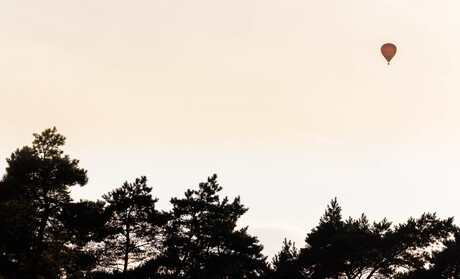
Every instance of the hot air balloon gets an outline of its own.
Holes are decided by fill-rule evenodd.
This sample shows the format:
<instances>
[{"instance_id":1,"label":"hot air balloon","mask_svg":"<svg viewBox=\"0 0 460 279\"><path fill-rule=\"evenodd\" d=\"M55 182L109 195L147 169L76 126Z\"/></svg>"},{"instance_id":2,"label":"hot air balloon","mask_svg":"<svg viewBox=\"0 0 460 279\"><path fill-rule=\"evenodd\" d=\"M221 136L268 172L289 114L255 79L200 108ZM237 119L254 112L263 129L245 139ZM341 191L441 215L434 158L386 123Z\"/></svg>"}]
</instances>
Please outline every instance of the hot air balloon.
<instances>
[{"instance_id":1,"label":"hot air balloon","mask_svg":"<svg viewBox=\"0 0 460 279\"><path fill-rule=\"evenodd\" d=\"M391 43L385 43L381 48L381 52L382 54L388 62L388 66L390 61L393 58L396 53L397 49L395 45Z\"/></svg>"}]
</instances>

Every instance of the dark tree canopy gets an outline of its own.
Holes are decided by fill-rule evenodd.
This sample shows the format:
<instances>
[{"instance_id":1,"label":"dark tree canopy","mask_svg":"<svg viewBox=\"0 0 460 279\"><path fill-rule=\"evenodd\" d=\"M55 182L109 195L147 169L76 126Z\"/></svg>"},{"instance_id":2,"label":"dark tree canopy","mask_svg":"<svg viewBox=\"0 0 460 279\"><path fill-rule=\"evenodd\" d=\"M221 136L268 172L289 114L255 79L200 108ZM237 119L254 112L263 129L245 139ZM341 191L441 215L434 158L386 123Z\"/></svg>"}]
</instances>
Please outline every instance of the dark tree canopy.
<instances>
[{"instance_id":1,"label":"dark tree canopy","mask_svg":"<svg viewBox=\"0 0 460 279\"><path fill-rule=\"evenodd\" d=\"M172 207L171 218L166 230L165 246L166 250L163 257L157 259L157 266L156 275L171 278L204 278L208 279L215 278L254 278L263 274L266 267L265 260L261 253L263 247L259 243L256 237L250 236L247 232L247 227L240 229L236 229L237 221L247 210L240 202L239 196L230 203L227 197L221 199L218 194L222 189L217 182L217 175L212 175L207 182L200 183L198 190L186 190L184 198L171 198Z\"/></svg>"},{"instance_id":2,"label":"dark tree canopy","mask_svg":"<svg viewBox=\"0 0 460 279\"><path fill-rule=\"evenodd\" d=\"M9 278L43 279L66 278L70 279L93 278L228 279L254 278L277 279L378 279L384 278L407 279L460 279L460 229L453 224L453 218L440 219L433 213L424 213L418 218L410 218L402 224L394 225L386 219L371 223L364 213L358 219L342 217L342 210L336 198L331 200L319 222L306 236L304 248L297 249L294 244L286 239L270 265L262 254L263 247L255 236L250 235L247 227L238 227L237 222L248 210L237 196L232 200L218 196L222 188L214 175L194 189L187 190L183 198L171 197L172 209L168 212L158 211L155 206L158 200L151 195L152 189L144 176L111 191L97 201L81 200L75 203L70 196L70 187L87 183L87 171L79 167L79 161L64 154L62 148L66 139L53 128L34 135L32 145L15 150L7 160L6 171L0 181L0 279Z\"/></svg>"},{"instance_id":3,"label":"dark tree canopy","mask_svg":"<svg viewBox=\"0 0 460 279\"><path fill-rule=\"evenodd\" d=\"M2 231L1 232L6 261L15 267L10 270L19 276L35 278L42 277L53 278L58 276L66 264L62 262L63 256L69 248L63 244L67 241L62 233L62 224L58 218L64 206L70 202L69 187L79 184L83 187L87 182L86 170L78 168L79 161L63 154L61 147L65 142L65 137L61 135L54 128L45 130L40 134L34 134L35 139L31 147L27 146L16 150L7 161L6 173L0 182L0 199Z\"/></svg>"},{"instance_id":4,"label":"dark tree canopy","mask_svg":"<svg viewBox=\"0 0 460 279\"><path fill-rule=\"evenodd\" d=\"M357 279L386 278L397 274L422 268L428 259L427 249L447 239L453 230L452 218L441 220L434 214L425 213L418 219L411 218L405 223L392 227L390 222L385 219L377 223L370 224L364 214L357 220L350 218L344 221L341 217L341 208L334 198L321 219L319 225L308 234L306 239L307 247L301 250L300 259L307 278L338 278Z\"/></svg>"},{"instance_id":5,"label":"dark tree canopy","mask_svg":"<svg viewBox=\"0 0 460 279\"><path fill-rule=\"evenodd\" d=\"M299 250L295 247L295 243L286 239L284 239L283 243L282 250L276 254L272 261L273 269L268 277L271 279L283 279L288 278L295 279L299 279L303 278L299 261Z\"/></svg>"},{"instance_id":6,"label":"dark tree canopy","mask_svg":"<svg viewBox=\"0 0 460 279\"><path fill-rule=\"evenodd\" d=\"M155 209L155 204L158 199L152 197L151 193L152 188L147 186L147 179L144 175L143 177L136 179L134 183L125 182L121 187L112 191L103 197L107 203L106 211L109 219L105 225L108 235L104 240L104 264L112 268L118 268L119 263L123 262L122 269L123 274L126 274L129 267L145 262L154 256L158 251L158 237L162 223L162 214Z\"/></svg>"},{"instance_id":7,"label":"dark tree canopy","mask_svg":"<svg viewBox=\"0 0 460 279\"><path fill-rule=\"evenodd\" d=\"M457 228L452 238L446 239L443 244L445 248L441 250L435 251L430 257L430 268L426 269L424 266L410 273L409 276L402 278L428 278L436 278L455 279L460 278L460 234Z\"/></svg>"}]
</instances>

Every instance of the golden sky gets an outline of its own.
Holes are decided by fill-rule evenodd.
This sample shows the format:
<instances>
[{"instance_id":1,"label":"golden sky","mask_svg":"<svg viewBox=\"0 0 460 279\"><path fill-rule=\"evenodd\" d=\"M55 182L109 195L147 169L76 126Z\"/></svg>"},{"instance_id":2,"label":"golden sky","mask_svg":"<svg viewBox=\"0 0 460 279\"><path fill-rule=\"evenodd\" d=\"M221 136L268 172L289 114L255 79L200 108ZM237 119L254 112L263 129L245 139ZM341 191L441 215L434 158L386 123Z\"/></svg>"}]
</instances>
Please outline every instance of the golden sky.
<instances>
[{"instance_id":1,"label":"golden sky","mask_svg":"<svg viewBox=\"0 0 460 279\"><path fill-rule=\"evenodd\" d=\"M307 232L316 225L330 199L337 197L347 216L357 217L364 211L372 221L385 217L397 223L426 211L436 211L443 217L460 215L457 198L460 181L460 84L458 80L460 73L460 3L456 1L429 0L231 1L165 1L63 0L21 1L0 2L0 132L0 156L7 158L14 149L32 142L32 134L54 126L68 138L65 150L89 171L89 186L72 191L74 198L96 199L124 182L146 174L162 207L167 209L169 198L182 195L187 188L195 187L208 176L217 173L225 195L241 195L243 203L251 209L239 223L246 225L260 238L270 256L280 249L284 237L294 239L301 248ZM380 45L393 42L399 49L389 66L380 53Z\"/></svg>"}]
</instances>

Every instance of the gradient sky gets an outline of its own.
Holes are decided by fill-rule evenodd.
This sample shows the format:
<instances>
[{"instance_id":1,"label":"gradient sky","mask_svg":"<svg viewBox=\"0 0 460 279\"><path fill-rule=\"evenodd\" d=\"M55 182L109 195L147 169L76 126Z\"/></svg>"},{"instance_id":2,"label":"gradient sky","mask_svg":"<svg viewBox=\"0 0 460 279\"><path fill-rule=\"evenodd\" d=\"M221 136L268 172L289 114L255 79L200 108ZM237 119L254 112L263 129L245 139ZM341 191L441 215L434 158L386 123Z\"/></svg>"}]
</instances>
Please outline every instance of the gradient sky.
<instances>
[{"instance_id":1,"label":"gradient sky","mask_svg":"<svg viewBox=\"0 0 460 279\"><path fill-rule=\"evenodd\" d=\"M89 184L71 191L74 199L95 199L128 181L145 174L162 209L170 209L169 200L173 196L183 197L183 193L216 172L224 194L232 198L239 195L249 211L239 222L240 226L249 225L250 232L258 236L270 258L281 248L282 240L287 237L303 248L305 235L316 225L330 200L337 196L344 216L357 218L364 211L371 221L386 218L398 223L426 212L438 212L439 217L460 216L460 78L460 5L459 1L417 0L242 1L195 0L191 1L44 0L40 1L1 1L0 9L0 157L7 158L15 148L32 144L32 134L54 126L68 139L64 150L88 170ZM380 45L393 42L399 49L389 67L380 53ZM7 163L1 159L0 170Z\"/></svg>"}]
</instances>

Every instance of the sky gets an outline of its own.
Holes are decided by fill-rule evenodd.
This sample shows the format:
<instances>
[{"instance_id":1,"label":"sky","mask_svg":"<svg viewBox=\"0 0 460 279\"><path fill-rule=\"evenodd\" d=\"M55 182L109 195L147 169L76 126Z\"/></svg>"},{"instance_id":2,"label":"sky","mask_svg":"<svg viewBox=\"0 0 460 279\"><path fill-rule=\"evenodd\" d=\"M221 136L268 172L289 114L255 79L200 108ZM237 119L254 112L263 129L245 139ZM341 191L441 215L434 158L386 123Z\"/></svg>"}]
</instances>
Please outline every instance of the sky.
<instances>
[{"instance_id":1,"label":"sky","mask_svg":"<svg viewBox=\"0 0 460 279\"><path fill-rule=\"evenodd\" d=\"M304 238L318 222L331 199L337 197L345 217L357 218L364 212L372 222L386 218L397 224L427 212L437 212L440 217L460 216L459 190L460 180L460 68L460 2L444 0L304 0L300 1L246 0L143 1L95 0L64 1L58 0L30 1L0 1L0 158L8 158L16 148L32 144L33 134L55 126L67 139L65 153L80 160L80 166L88 170L89 184L72 189L72 198L95 200L123 183L145 175L159 200L158 208L171 209L169 198L183 196L184 190L196 187L215 172L223 189L221 196L239 197L250 210L239 220L239 226L249 226L249 232L258 237L270 259L280 249L284 238L295 241L297 247L305 247ZM383 43L394 43L399 50L389 66L379 49ZM7 161L0 159L2 174Z\"/></svg>"}]
</instances>

